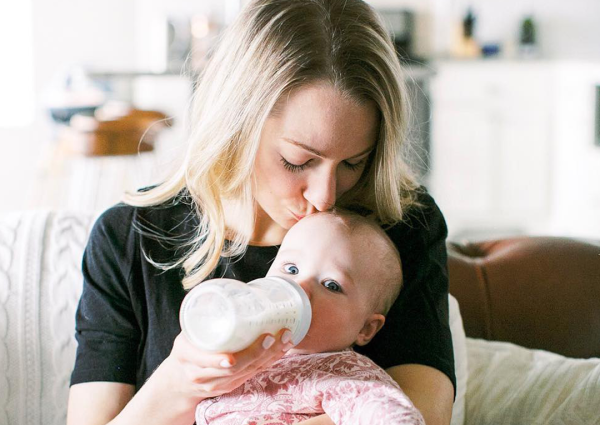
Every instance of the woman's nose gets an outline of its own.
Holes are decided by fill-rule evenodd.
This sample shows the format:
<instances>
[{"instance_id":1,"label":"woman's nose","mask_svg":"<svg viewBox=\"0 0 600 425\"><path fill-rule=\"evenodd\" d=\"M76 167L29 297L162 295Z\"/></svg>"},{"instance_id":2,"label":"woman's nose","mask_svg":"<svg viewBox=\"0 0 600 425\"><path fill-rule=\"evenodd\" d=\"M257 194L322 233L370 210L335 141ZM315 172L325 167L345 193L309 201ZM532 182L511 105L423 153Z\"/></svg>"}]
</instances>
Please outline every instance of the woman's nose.
<instances>
[{"instance_id":1,"label":"woman's nose","mask_svg":"<svg viewBox=\"0 0 600 425\"><path fill-rule=\"evenodd\" d=\"M310 178L304 193L305 199L318 211L326 211L331 209L335 205L336 197L336 175L335 170L322 170L321 172L317 173Z\"/></svg>"}]
</instances>

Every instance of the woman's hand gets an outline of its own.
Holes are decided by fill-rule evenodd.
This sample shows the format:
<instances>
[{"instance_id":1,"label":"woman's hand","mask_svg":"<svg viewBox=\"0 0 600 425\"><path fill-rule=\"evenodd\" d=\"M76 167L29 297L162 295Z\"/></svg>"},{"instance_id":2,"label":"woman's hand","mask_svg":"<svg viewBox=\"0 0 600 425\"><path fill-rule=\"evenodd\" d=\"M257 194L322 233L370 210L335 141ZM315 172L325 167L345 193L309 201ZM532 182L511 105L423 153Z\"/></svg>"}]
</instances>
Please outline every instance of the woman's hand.
<instances>
[{"instance_id":1,"label":"woman's hand","mask_svg":"<svg viewBox=\"0 0 600 425\"><path fill-rule=\"evenodd\" d=\"M110 424L115 425L119 424L170 425L193 423L196 405L203 399L220 395L232 391L259 372L269 367L284 355L291 347L291 331L282 330L275 335L262 335L249 347L237 353L210 353L202 351L191 344L182 333L176 338L171 353L129 402L130 396L119 396L119 392L105 391L104 397L115 398L114 402L99 404L82 403L86 400L95 400L103 386L92 385L97 383L81 384L75 393L72 388L69 404L69 423L75 423L79 425L96 424L105 424L114 416ZM107 415L105 405L125 405L124 410ZM117 385L126 385L110 383L109 389ZM109 418L99 421L99 418Z\"/></svg>"},{"instance_id":2,"label":"woman's hand","mask_svg":"<svg viewBox=\"0 0 600 425\"><path fill-rule=\"evenodd\" d=\"M211 353L202 351L197 348L181 333L175 340L173 349L170 355L150 378L148 383L154 379L176 392L197 402L205 398L214 397L232 391L260 371L269 367L278 360L292 347L291 341L292 333L288 330L282 330L276 335L262 335L249 347L237 353Z\"/></svg>"}]
</instances>

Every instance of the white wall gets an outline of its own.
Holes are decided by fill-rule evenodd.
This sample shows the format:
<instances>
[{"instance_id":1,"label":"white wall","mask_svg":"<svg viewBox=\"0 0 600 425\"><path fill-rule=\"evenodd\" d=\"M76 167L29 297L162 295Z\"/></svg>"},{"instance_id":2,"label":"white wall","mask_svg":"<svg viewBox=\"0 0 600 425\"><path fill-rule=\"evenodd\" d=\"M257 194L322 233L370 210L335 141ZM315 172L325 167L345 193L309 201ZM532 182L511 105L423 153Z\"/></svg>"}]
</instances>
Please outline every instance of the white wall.
<instances>
[{"instance_id":1,"label":"white wall","mask_svg":"<svg viewBox=\"0 0 600 425\"><path fill-rule=\"evenodd\" d=\"M79 64L98 69L132 69L135 58L134 27L135 17L133 0L104 0L100 2L93 0L33 0L34 80L37 106L34 123L24 128L0 129L0 211L28 208L31 204L31 198L34 194L39 177L37 164L46 159L41 157L47 152L53 136L52 128L41 104L42 95L57 72L70 65Z\"/></svg>"},{"instance_id":2,"label":"white wall","mask_svg":"<svg viewBox=\"0 0 600 425\"><path fill-rule=\"evenodd\" d=\"M224 8L222 0L202 1L174 0L105 0L101 2L89 0L32 0L34 25L35 87L38 104L35 122L26 128L0 129L0 211L26 207L30 204L26 194L31 193L36 184L35 167L44 149L51 143L53 136L49 121L39 103L42 93L55 73L67 65L77 63L100 69L121 70L141 68L150 69L161 61L155 58L160 49L161 37L156 28L160 26L165 14L174 15L192 12L210 11L223 15ZM480 41L510 42L516 39L518 32L518 23L524 14L533 10L537 19L541 48L546 57L556 59L575 59L600 60L600 1L596 0L463 0L369 0L372 5L379 8L406 7L414 9L417 15L417 52L443 54L449 50L452 32L468 4L472 3L478 15L477 34ZM229 0L234 5L245 0Z\"/></svg>"},{"instance_id":3,"label":"white wall","mask_svg":"<svg viewBox=\"0 0 600 425\"><path fill-rule=\"evenodd\" d=\"M568 63L559 67L557 74L558 85L555 90L555 133L554 144L553 203L554 219L552 225L554 233L600 238L600 147L594 143L595 135L594 121L595 87L600 85L600 64L580 63Z\"/></svg>"}]
</instances>

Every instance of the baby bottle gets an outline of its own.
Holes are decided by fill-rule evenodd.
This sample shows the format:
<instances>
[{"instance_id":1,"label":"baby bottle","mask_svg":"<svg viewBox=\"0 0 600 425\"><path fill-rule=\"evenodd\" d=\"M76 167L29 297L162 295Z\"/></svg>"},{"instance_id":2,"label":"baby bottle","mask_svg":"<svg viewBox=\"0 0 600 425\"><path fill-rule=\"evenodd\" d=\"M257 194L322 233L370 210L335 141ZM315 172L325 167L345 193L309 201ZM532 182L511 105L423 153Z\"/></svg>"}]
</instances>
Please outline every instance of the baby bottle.
<instances>
[{"instance_id":1,"label":"baby bottle","mask_svg":"<svg viewBox=\"0 0 600 425\"><path fill-rule=\"evenodd\" d=\"M312 313L309 300L303 289L295 281L281 277L265 277L246 283L230 279L215 279L206 281L193 288L184 298L180 311L181 328L188 339L198 347L206 351L217 352L237 352L247 347L262 334L267 333L274 334L283 328L290 329L293 335L291 341L295 346L304 338L310 326Z\"/></svg>"}]
</instances>

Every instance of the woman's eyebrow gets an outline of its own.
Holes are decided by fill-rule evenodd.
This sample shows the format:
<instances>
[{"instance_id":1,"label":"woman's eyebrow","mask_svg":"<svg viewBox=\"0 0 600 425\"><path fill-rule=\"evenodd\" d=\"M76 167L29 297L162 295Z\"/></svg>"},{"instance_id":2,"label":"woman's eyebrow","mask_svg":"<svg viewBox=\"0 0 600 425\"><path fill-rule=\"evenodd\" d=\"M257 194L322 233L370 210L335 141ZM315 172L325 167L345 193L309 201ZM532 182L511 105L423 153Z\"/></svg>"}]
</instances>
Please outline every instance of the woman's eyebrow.
<instances>
[{"instance_id":1,"label":"woman's eyebrow","mask_svg":"<svg viewBox=\"0 0 600 425\"><path fill-rule=\"evenodd\" d=\"M317 150L312 147L298 141L284 137L283 140L289 143L308 151L321 158L326 158L325 154ZM369 147L361 152L349 158L355 158L371 152L375 147Z\"/></svg>"}]
</instances>

